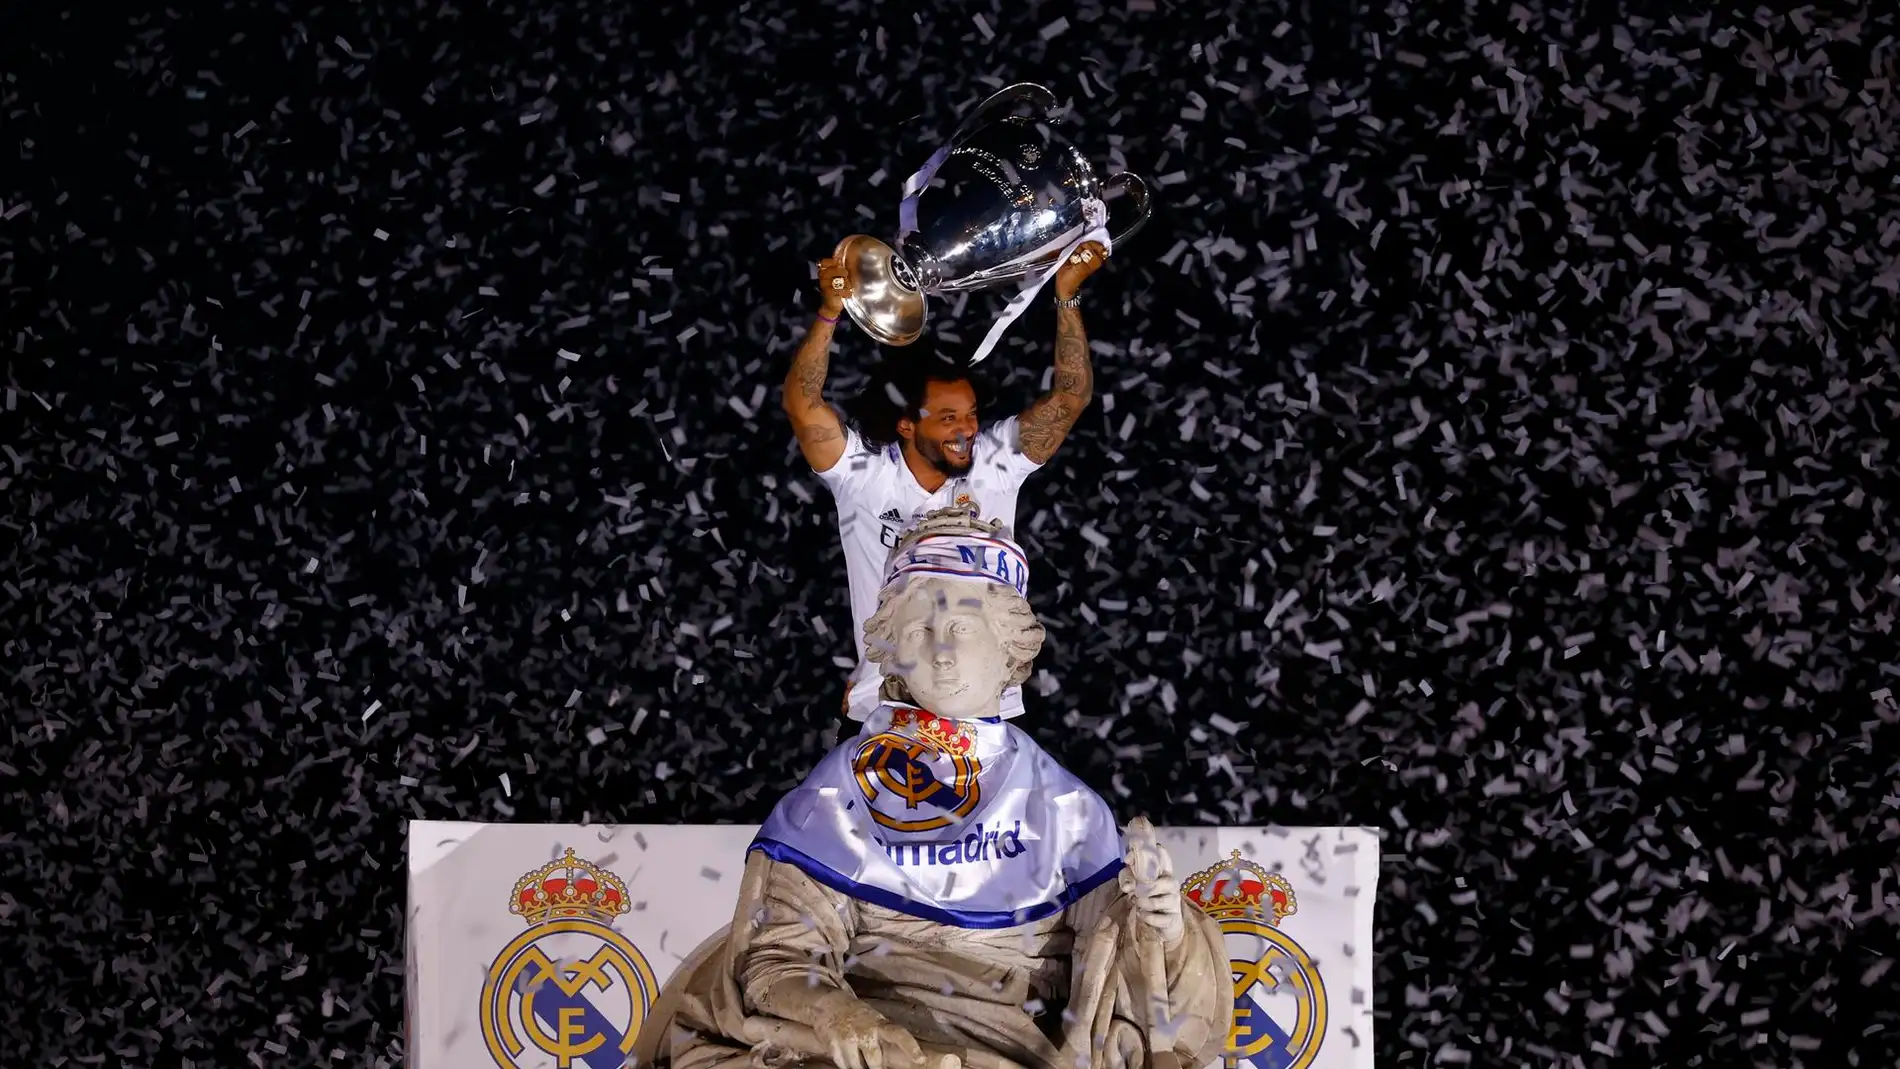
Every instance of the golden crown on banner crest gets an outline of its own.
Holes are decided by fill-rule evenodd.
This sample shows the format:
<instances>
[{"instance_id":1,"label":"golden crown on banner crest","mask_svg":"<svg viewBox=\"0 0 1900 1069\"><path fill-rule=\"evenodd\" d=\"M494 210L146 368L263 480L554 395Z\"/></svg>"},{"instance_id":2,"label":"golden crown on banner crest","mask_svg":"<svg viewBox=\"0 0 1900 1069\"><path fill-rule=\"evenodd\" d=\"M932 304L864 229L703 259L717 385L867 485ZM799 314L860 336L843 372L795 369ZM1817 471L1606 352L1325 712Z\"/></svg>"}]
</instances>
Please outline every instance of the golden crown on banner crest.
<instances>
[{"instance_id":1,"label":"golden crown on banner crest","mask_svg":"<svg viewBox=\"0 0 1900 1069\"><path fill-rule=\"evenodd\" d=\"M1271 917L1270 923L1276 926L1284 918L1297 912L1297 901L1290 883L1280 875L1271 873L1253 861L1242 858L1237 849L1228 858L1190 876L1181 883L1183 895L1216 920L1249 917Z\"/></svg>"},{"instance_id":2,"label":"golden crown on banner crest","mask_svg":"<svg viewBox=\"0 0 1900 1069\"><path fill-rule=\"evenodd\" d=\"M918 738L935 746L946 754L968 755L976 744L969 732L957 721L940 717L923 710L900 709L893 710L891 723L893 728L900 728L914 725L914 732Z\"/></svg>"},{"instance_id":3,"label":"golden crown on banner crest","mask_svg":"<svg viewBox=\"0 0 1900 1069\"><path fill-rule=\"evenodd\" d=\"M577 856L570 847L562 857L523 876L516 884L510 904L510 912L523 918L531 927L549 921L568 919L583 919L609 925L618 917L631 911L627 887L613 874Z\"/></svg>"}]
</instances>

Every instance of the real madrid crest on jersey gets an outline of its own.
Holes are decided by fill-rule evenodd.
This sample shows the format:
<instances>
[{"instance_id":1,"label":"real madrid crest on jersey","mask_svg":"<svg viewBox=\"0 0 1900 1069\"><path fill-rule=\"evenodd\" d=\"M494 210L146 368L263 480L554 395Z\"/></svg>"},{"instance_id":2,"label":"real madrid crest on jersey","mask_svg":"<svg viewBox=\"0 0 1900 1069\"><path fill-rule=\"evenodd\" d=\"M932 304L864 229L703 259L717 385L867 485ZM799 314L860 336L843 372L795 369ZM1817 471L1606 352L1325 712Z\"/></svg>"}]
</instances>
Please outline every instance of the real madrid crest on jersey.
<instances>
[{"instance_id":1,"label":"real madrid crest on jersey","mask_svg":"<svg viewBox=\"0 0 1900 1069\"><path fill-rule=\"evenodd\" d=\"M615 874L579 858L569 848L561 858L520 878L507 908L529 926L505 947L490 968L482 992L482 1031L489 1051L500 1069L621 1069L658 991L651 969L635 946L611 925L630 910L626 886Z\"/></svg>"},{"instance_id":2,"label":"real madrid crest on jersey","mask_svg":"<svg viewBox=\"0 0 1900 1069\"><path fill-rule=\"evenodd\" d=\"M1278 927L1282 920L1298 912L1294 892L1287 880L1242 857L1237 849L1227 860L1194 874L1182 883L1183 894L1219 923L1229 952L1234 981L1233 1029L1223 1057L1226 1069L1305 1069L1314 1063L1325 1036L1328 1004L1322 979L1307 953Z\"/></svg>"}]
</instances>

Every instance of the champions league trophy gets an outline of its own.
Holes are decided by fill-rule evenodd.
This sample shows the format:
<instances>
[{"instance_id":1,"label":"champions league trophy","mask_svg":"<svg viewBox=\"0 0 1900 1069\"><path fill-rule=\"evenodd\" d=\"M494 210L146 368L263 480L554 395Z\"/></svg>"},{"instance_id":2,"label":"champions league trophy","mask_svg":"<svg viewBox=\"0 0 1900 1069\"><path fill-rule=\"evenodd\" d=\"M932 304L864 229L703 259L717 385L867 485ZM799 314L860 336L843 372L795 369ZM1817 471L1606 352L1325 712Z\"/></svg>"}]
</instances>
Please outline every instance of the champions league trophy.
<instances>
[{"instance_id":1,"label":"champions league trophy","mask_svg":"<svg viewBox=\"0 0 1900 1069\"><path fill-rule=\"evenodd\" d=\"M926 324L926 297L1019 284L1022 290L972 361L980 360L1074 246L1089 238L1110 246L1135 234L1151 213L1147 184L1127 171L1100 180L1085 155L1058 132L1053 92L1039 85L1018 82L985 100L905 184L895 247L866 234L847 236L833 253L853 278L854 289L843 305L855 322L880 343L899 347L916 341ZM1129 204L1125 217L1111 226L1107 204L1110 195Z\"/></svg>"}]
</instances>

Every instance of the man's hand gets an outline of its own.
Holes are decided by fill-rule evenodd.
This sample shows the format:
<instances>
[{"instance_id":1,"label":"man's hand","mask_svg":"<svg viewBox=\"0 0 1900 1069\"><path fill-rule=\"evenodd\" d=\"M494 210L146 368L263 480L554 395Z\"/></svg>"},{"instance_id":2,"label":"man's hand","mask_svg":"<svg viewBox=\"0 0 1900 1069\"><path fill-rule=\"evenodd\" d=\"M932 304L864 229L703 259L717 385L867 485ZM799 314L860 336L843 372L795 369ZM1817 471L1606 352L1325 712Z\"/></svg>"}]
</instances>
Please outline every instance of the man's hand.
<instances>
[{"instance_id":1,"label":"man's hand","mask_svg":"<svg viewBox=\"0 0 1900 1069\"><path fill-rule=\"evenodd\" d=\"M1178 947L1185 935L1185 921L1181 912L1182 898L1179 885L1174 877L1171 857L1159 842L1154 828L1146 818L1138 817L1130 822L1126 830L1125 864L1119 878L1119 888L1133 899L1138 918L1162 937L1164 947L1170 951Z\"/></svg>"},{"instance_id":2,"label":"man's hand","mask_svg":"<svg viewBox=\"0 0 1900 1069\"><path fill-rule=\"evenodd\" d=\"M819 1001L810 1023L817 1036L827 1044L833 1064L839 1069L922 1069L923 1053L914 1037L849 992L827 992Z\"/></svg>"},{"instance_id":3,"label":"man's hand","mask_svg":"<svg viewBox=\"0 0 1900 1069\"><path fill-rule=\"evenodd\" d=\"M818 282L821 298L821 308L826 315L834 317L842 308L844 299L850 296L854 289L850 273L842 260L827 258L818 263Z\"/></svg>"},{"instance_id":4,"label":"man's hand","mask_svg":"<svg viewBox=\"0 0 1900 1069\"><path fill-rule=\"evenodd\" d=\"M1054 280L1056 295L1059 299L1066 300L1073 298L1083 282L1108 260L1108 251L1098 242L1090 241L1082 244L1059 269Z\"/></svg>"}]
</instances>

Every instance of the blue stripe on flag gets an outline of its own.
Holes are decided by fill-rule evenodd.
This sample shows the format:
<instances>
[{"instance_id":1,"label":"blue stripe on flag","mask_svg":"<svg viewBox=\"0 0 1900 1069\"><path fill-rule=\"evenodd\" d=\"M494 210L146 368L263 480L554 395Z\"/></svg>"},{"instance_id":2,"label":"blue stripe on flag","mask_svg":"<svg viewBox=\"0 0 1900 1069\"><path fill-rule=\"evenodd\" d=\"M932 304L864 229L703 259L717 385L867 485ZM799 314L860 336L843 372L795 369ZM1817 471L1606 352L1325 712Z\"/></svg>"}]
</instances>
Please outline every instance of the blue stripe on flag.
<instances>
[{"instance_id":1,"label":"blue stripe on flag","mask_svg":"<svg viewBox=\"0 0 1900 1069\"><path fill-rule=\"evenodd\" d=\"M575 1059L575 1064L590 1069L621 1069L628 1057L619 1049L625 1035L580 992L570 997L550 978L541 981L535 989L534 1010L548 1036L559 1037L560 1010L579 1009L584 1039L599 1035L606 1037L604 1042L589 1053ZM525 970L517 983L517 991L524 993L529 984Z\"/></svg>"},{"instance_id":2,"label":"blue stripe on flag","mask_svg":"<svg viewBox=\"0 0 1900 1069\"><path fill-rule=\"evenodd\" d=\"M1236 1031L1234 1045L1243 1049L1254 1045L1263 1037L1271 1041L1259 1054L1241 1059L1241 1064L1256 1069L1288 1069L1296 1052L1292 1049L1291 1035L1280 1026L1252 996L1252 991L1259 988L1257 986L1239 994L1235 1000Z\"/></svg>"}]
</instances>

